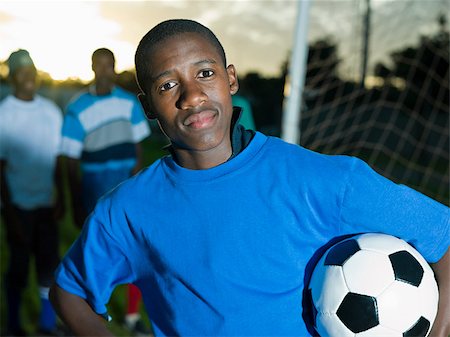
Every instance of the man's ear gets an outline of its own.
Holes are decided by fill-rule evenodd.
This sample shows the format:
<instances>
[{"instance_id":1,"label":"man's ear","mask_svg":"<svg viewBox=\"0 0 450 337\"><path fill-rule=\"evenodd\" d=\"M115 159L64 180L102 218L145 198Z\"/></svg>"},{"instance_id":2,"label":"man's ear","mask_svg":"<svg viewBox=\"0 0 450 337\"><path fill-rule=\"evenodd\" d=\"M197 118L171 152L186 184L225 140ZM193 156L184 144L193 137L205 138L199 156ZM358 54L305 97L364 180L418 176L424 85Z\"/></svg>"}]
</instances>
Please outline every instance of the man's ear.
<instances>
[{"instance_id":1,"label":"man's ear","mask_svg":"<svg viewBox=\"0 0 450 337\"><path fill-rule=\"evenodd\" d=\"M153 113L147 98L147 95L141 92L137 96L142 106L146 116L149 119L156 119L156 115Z\"/></svg>"},{"instance_id":2,"label":"man's ear","mask_svg":"<svg viewBox=\"0 0 450 337\"><path fill-rule=\"evenodd\" d=\"M235 68L234 65L230 64L227 68L228 77L230 86L230 94L232 95L236 94L239 88L237 73Z\"/></svg>"}]
</instances>

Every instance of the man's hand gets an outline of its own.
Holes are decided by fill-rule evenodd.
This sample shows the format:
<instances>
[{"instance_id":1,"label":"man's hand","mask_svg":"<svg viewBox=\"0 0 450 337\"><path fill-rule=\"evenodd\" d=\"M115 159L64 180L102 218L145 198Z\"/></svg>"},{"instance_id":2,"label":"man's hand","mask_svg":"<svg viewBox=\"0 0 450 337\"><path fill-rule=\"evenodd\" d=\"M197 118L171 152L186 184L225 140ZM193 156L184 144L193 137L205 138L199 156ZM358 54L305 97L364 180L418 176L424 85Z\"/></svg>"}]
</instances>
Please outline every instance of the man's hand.
<instances>
[{"instance_id":1,"label":"man's hand","mask_svg":"<svg viewBox=\"0 0 450 337\"><path fill-rule=\"evenodd\" d=\"M450 250L448 249L445 255L436 263L432 265L438 285L439 289L439 299L438 312L432 329L429 336L438 337L448 337L450 334Z\"/></svg>"}]
</instances>

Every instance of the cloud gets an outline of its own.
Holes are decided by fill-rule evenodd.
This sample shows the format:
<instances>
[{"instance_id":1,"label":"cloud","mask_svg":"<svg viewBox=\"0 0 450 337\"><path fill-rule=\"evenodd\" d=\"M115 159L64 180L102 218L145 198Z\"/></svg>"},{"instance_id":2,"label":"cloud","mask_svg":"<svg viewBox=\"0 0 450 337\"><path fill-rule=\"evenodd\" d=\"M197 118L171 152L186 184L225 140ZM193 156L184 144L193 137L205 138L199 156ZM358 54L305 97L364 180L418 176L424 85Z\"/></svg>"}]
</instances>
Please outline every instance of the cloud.
<instances>
[{"instance_id":1,"label":"cloud","mask_svg":"<svg viewBox=\"0 0 450 337\"><path fill-rule=\"evenodd\" d=\"M163 20L174 18L185 18L197 20L211 28L223 43L229 59L241 72L256 71L268 76L277 75L292 48L298 1L286 0L232 0L124 1L37 1L31 2L11 1L5 2L0 0L0 59L6 59L11 51L20 47L30 49L42 71L59 64L63 70L86 77L92 76L90 69L90 56L93 50L101 46L110 47L116 53L118 70L132 68L135 49L142 36L152 27ZM419 0L371 0L372 8L371 45L371 62L386 56L392 50L415 42L420 34L433 32L437 29L435 23L438 12L448 13L448 0L423 1ZM362 0L317 1L311 1L308 36L310 42L329 36L339 43L338 48L343 65L354 73L358 72L362 47L362 31L364 8Z\"/></svg>"},{"instance_id":2,"label":"cloud","mask_svg":"<svg viewBox=\"0 0 450 337\"><path fill-rule=\"evenodd\" d=\"M52 76L63 79L70 74L86 79L92 77L90 60L92 52L100 46L114 46L126 49L126 42L118 40L116 38L123 27L117 22L104 19L100 14L98 2L29 2L25 3L17 2L1 3L0 12L15 18L1 23L0 28L0 34L2 38L2 57L6 58L11 51L20 48L29 50L38 68L47 71L51 71Z\"/></svg>"}]
</instances>

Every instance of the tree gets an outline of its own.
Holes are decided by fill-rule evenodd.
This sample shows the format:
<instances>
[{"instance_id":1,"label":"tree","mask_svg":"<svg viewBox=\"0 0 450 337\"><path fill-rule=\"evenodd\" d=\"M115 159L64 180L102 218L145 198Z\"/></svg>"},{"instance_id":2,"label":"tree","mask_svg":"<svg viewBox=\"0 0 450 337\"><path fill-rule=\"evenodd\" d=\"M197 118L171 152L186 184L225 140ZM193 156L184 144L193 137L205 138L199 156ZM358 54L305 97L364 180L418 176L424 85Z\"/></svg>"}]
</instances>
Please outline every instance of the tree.
<instances>
[{"instance_id":1,"label":"tree","mask_svg":"<svg viewBox=\"0 0 450 337\"><path fill-rule=\"evenodd\" d=\"M449 93L448 81L449 75L449 43L450 37L448 29L446 27L446 17L442 15L437 19L440 27L437 33L429 37L422 36L417 45L395 51L390 55L393 63L392 69L382 63L377 64L375 68L375 75L382 77L388 84L394 77L404 80L406 95L405 105L416 112L425 113L429 106L428 101L439 100L444 104L443 111L447 108L448 113ZM424 97L428 97L426 101Z\"/></svg>"}]
</instances>

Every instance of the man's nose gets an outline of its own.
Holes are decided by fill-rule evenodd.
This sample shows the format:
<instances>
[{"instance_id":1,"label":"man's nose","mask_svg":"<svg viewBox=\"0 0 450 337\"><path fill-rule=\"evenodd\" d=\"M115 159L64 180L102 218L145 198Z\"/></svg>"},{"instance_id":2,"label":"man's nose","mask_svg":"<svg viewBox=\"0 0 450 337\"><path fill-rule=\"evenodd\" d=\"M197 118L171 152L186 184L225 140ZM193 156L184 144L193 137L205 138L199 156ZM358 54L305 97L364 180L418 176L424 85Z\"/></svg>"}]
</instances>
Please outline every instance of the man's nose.
<instances>
[{"instance_id":1,"label":"man's nose","mask_svg":"<svg viewBox=\"0 0 450 337\"><path fill-rule=\"evenodd\" d=\"M188 84L182 84L183 87L177 104L179 109L185 110L194 108L198 106L207 100L207 96L202 87L194 83Z\"/></svg>"}]
</instances>

